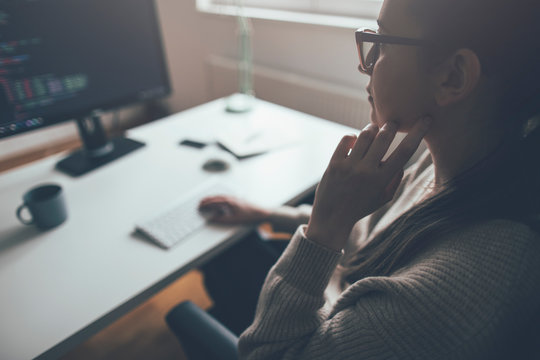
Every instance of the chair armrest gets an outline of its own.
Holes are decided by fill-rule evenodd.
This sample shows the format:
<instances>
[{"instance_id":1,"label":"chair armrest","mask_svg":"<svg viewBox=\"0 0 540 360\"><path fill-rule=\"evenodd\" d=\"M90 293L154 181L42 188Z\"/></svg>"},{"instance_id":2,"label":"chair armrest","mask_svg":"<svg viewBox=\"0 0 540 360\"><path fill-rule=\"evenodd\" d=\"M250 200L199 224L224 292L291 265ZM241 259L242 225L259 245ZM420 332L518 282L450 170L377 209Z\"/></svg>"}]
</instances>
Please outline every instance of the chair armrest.
<instances>
[{"instance_id":1,"label":"chair armrest","mask_svg":"<svg viewBox=\"0 0 540 360\"><path fill-rule=\"evenodd\" d=\"M185 301L174 307L166 316L166 321L171 331L175 334L182 346L186 354L190 360L200 359L211 360L238 360L238 350L237 352L238 338L234 334L206 312L191 302Z\"/></svg>"}]
</instances>

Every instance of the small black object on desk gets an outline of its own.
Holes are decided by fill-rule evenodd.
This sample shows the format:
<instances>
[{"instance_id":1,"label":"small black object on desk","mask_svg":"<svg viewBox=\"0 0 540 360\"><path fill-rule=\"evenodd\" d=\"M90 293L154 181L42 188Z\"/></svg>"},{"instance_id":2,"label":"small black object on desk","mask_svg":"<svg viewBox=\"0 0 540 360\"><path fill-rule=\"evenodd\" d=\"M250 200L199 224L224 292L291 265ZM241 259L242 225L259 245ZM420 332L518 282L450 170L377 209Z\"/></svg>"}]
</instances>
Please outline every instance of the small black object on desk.
<instances>
[{"instance_id":1,"label":"small black object on desk","mask_svg":"<svg viewBox=\"0 0 540 360\"><path fill-rule=\"evenodd\" d=\"M223 171L228 170L230 166L228 162L226 160L215 158L210 158L203 163L203 169L210 172L219 172Z\"/></svg>"}]
</instances>

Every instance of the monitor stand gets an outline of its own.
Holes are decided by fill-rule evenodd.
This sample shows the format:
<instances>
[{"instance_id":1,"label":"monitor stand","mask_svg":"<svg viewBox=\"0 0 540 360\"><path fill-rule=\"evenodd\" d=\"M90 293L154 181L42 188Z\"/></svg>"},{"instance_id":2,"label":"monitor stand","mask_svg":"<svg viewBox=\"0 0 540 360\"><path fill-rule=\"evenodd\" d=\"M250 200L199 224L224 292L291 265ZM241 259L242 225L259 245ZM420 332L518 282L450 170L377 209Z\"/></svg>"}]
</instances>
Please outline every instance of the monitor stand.
<instances>
[{"instance_id":1,"label":"monitor stand","mask_svg":"<svg viewBox=\"0 0 540 360\"><path fill-rule=\"evenodd\" d=\"M144 146L144 143L122 137L108 139L101 123L99 115L95 114L89 117L77 119L78 130L83 143L83 148L74 152L56 164L57 169L74 177L80 176L89 172Z\"/></svg>"}]
</instances>

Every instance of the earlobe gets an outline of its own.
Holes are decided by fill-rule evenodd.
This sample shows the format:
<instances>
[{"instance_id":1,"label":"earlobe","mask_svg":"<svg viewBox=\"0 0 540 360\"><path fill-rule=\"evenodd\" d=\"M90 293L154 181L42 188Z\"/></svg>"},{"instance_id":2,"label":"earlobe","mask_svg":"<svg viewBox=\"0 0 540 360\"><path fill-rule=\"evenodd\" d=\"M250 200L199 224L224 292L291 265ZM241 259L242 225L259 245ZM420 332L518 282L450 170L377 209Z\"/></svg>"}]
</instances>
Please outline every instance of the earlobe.
<instances>
[{"instance_id":1,"label":"earlobe","mask_svg":"<svg viewBox=\"0 0 540 360\"><path fill-rule=\"evenodd\" d=\"M480 79L481 73L481 65L477 55L472 50L466 49L460 49L455 52L443 63L438 67L435 77L435 87L436 85L435 97L437 104L442 107L456 103L464 99L470 95L476 87Z\"/></svg>"}]
</instances>

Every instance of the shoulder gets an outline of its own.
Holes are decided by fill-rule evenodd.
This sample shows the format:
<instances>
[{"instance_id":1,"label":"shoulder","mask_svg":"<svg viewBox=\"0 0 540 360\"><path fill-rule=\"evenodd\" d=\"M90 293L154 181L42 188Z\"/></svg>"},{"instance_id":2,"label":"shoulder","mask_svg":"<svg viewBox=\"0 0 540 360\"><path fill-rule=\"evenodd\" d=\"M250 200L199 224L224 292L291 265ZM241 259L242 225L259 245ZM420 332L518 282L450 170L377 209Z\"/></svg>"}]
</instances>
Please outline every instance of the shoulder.
<instances>
[{"instance_id":1,"label":"shoulder","mask_svg":"<svg viewBox=\"0 0 540 360\"><path fill-rule=\"evenodd\" d=\"M435 235L429 239L430 244L426 249L409 260L405 265L389 276L364 278L358 281L347 290L353 297L373 293L398 294L414 303L420 298L427 299L431 298L438 309L442 309L441 304L458 304L481 305L486 312L490 306L493 311L503 304L512 301L519 302L527 298L533 299L540 305L540 235L525 224L508 220L491 220L465 227L442 236Z\"/></svg>"},{"instance_id":2,"label":"shoulder","mask_svg":"<svg viewBox=\"0 0 540 360\"><path fill-rule=\"evenodd\" d=\"M433 245L397 273L395 279L399 285L408 288L412 297L428 296L454 306L466 306L476 315L483 315L503 322L514 316L524 322L527 320L527 311L537 308L540 303L540 235L528 226L519 222L499 219L481 222L450 233L438 239L433 239ZM477 325L484 323L480 320Z\"/></svg>"},{"instance_id":3,"label":"shoulder","mask_svg":"<svg viewBox=\"0 0 540 360\"><path fill-rule=\"evenodd\" d=\"M464 228L464 232L473 235L481 236L485 235L495 236L500 239L504 239L513 238L513 239L520 238L532 240L540 237L540 233L533 229L527 224L515 220L503 219L492 219L470 225Z\"/></svg>"},{"instance_id":4,"label":"shoulder","mask_svg":"<svg viewBox=\"0 0 540 360\"><path fill-rule=\"evenodd\" d=\"M495 219L476 223L452 231L438 238L430 239L432 243L424 253L419 255L408 267L420 264L432 265L436 270L439 265L445 270L463 275L465 279L474 275L492 278L497 277L511 279L519 276L524 272L528 272L532 275L540 277L540 234L524 223L503 219Z\"/></svg>"},{"instance_id":5,"label":"shoulder","mask_svg":"<svg viewBox=\"0 0 540 360\"><path fill-rule=\"evenodd\" d=\"M529 323L540 302L540 236L528 226L517 222L505 220L492 220L472 225L441 237L431 239L432 245L395 273L385 277L370 277L359 280L347 289L333 311L337 312L349 306L370 314L371 324L388 342L393 349L404 347L413 354L418 350L415 345L425 349L436 343L437 352L444 348L449 358L475 358L468 351L490 351L498 347L497 339L509 338ZM395 329L407 329L398 334Z\"/></svg>"},{"instance_id":6,"label":"shoulder","mask_svg":"<svg viewBox=\"0 0 540 360\"><path fill-rule=\"evenodd\" d=\"M461 257L457 260L466 261L467 257L463 258L464 253L468 253L476 257L477 262L487 262L502 265L514 266L523 263L528 260L534 263L540 263L540 234L529 226L523 223L517 221L502 219L494 219L473 224L454 231L444 236L442 249L452 250Z\"/></svg>"}]
</instances>

